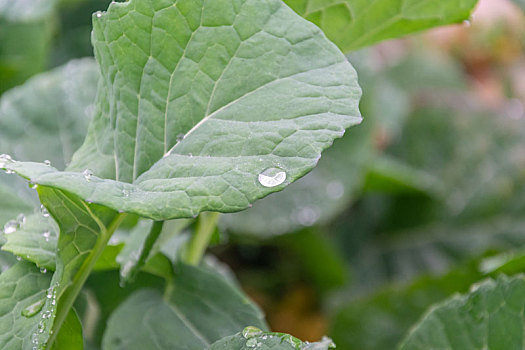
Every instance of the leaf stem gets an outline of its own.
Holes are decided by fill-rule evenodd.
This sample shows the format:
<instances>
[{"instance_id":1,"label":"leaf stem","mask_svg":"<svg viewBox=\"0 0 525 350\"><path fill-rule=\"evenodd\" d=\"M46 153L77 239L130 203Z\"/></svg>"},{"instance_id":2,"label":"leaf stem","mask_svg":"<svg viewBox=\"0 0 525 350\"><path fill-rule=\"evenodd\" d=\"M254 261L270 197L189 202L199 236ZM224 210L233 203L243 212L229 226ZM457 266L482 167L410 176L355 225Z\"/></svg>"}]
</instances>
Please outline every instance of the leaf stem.
<instances>
[{"instance_id":1,"label":"leaf stem","mask_svg":"<svg viewBox=\"0 0 525 350\"><path fill-rule=\"evenodd\" d=\"M198 265L200 262L210 242L212 236L216 227L217 222L220 214L215 212L203 212L199 217L195 233L192 238L189 244L188 250L184 260L187 264L194 265Z\"/></svg>"},{"instance_id":2,"label":"leaf stem","mask_svg":"<svg viewBox=\"0 0 525 350\"><path fill-rule=\"evenodd\" d=\"M73 280L70 287L67 288L62 295L53 325L53 331L46 345L48 349L52 349L52 346L61 327L67 316L77 297L95 265L116 229L119 227L127 214L125 213L118 213L107 228L101 232L101 234L89 256L80 269Z\"/></svg>"}]
</instances>

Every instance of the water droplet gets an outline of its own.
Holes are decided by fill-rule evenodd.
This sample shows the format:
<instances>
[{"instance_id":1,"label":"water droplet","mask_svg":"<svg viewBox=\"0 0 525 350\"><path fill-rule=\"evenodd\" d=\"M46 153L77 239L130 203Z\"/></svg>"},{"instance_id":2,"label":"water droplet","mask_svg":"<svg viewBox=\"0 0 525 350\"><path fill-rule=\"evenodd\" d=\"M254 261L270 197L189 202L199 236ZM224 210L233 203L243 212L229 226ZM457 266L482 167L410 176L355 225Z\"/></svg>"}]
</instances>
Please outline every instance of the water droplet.
<instances>
[{"instance_id":1,"label":"water droplet","mask_svg":"<svg viewBox=\"0 0 525 350\"><path fill-rule=\"evenodd\" d=\"M12 170L8 169L9 170L5 170L5 173L9 175L16 173Z\"/></svg>"},{"instance_id":2,"label":"water droplet","mask_svg":"<svg viewBox=\"0 0 525 350\"><path fill-rule=\"evenodd\" d=\"M17 217L17 222L18 222L20 227L21 227L26 223L26 219L25 215L21 213Z\"/></svg>"},{"instance_id":3,"label":"water droplet","mask_svg":"<svg viewBox=\"0 0 525 350\"><path fill-rule=\"evenodd\" d=\"M464 20L463 23L464 26L466 27L470 27L471 25L471 21L469 18L468 20Z\"/></svg>"},{"instance_id":4,"label":"water droplet","mask_svg":"<svg viewBox=\"0 0 525 350\"><path fill-rule=\"evenodd\" d=\"M22 316L29 318L40 312L43 307L45 303L45 299L42 299L30 305L22 310L22 313L21 311Z\"/></svg>"},{"instance_id":5,"label":"water droplet","mask_svg":"<svg viewBox=\"0 0 525 350\"><path fill-rule=\"evenodd\" d=\"M51 161L49 160L44 160L44 164L47 166L51 166Z\"/></svg>"},{"instance_id":6,"label":"water droplet","mask_svg":"<svg viewBox=\"0 0 525 350\"><path fill-rule=\"evenodd\" d=\"M28 185L30 189L34 189L35 191L38 187L38 185L32 182L31 183L30 181Z\"/></svg>"},{"instance_id":7,"label":"water droplet","mask_svg":"<svg viewBox=\"0 0 525 350\"><path fill-rule=\"evenodd\" d=\"M176 138L176 142L178 143L182 141L185 137L185 134L181 133L182 134L178 134Z\"/></svg>"},{"instance_id":8,"label":"water droplet","mask_svg":"<svg viewBox=\"0 0 525 350\"><path fill-rule=\"evenodd\" d=\"M130 191L126 189L123 189L122 192L124 197L127 198L129 197L130 193Z\"/></svg>"},{"instance_id":9,"label":"water droplet","mask_svg":"<svg viewBox=\"0 0 525 350\"><path fill-rule=\"evenodd\" d=\"M44 205L41 205L40 210L42 216L47 218L47 217L51 216L50 215L47 209Z\"/></svg>"},{"instance_id":10,"label":"water droplet","mask_svg":"<svg viewBox=\"0 0 525 350\"><path fill-rule=\"evenodd\" d=\"M42 235L44 238L46 242L48 242L50 238L50 231L46 231L42 233Z\"/></svg>"},{"instance_id":11,"label":"water droplet","mask_svg":"<svg viewBox=\"0 0 525 350\"><path fill-rule=\"evenodd\" d=\"M93 175L93 171L89 169L85 169L83 173L85 180L89 182L91 179Z\"/></svg>"},{"instance_id":12,"label":"water droplet","mask_svg":"<svg viewBox=\"0 0 525 350\"><path fill-rule=\"evenodd\" d=\"M257 344L257 339L255 338L251 338L246 341L246 346L249 347L255 347Z\"/></svg>"},{"instance_id":13,"label":"water droplet","mask_svg":"<svg viewBox=\"0 0 525 350\"><path fill-rule=\"evenodd\" d=\"M286 179L286 172L281 169L277 168L268 168L258 175L258 180L261 185L265 187L275 187L282 184Z\"/></svg>"},{"instance_id":14,"label":"water droplet","mask_svg":"<svg viewBox=\"0 0 525 350\"><path fill-rule=\"evenodd\" d=\"M47 269L44 267L40 267L40 271L42 274L46 274L47 273Z\"/></svg>"},{"instance_id":15,"label":"water droplet","mask_svg":"<svg viewBox=\"0 0 525 350\"><path fill-rule=\"evenodd\" d=\"M16 260L18 261L22 261L22 257L18 256L16 256Z\"/></svg>"},{"instance_id":16,"label":"water droplet","mask_svg":"<svg viewBox=\"0 0 525 350\"><path fill-rule=\"evenodd\" d=\"M282 338L282 339L290 344L296 348L302 345L302 343L299 339L292 336L288 334L285 334Z\"/></svg>"},{"instance_id":17,"label":"water droplet","mask_svg":"<svg viewBox=\"0 0 525 350\"><path fill-rule=\"evenodd\" d=\"M53 298L53 297L55 293L53 288L52 287L47 290L46 298L50 299Z\"/></svg>"},{"instance_id":18,"label":"water droplet","mask_svg":"<svg viewBox=\"0 0 525 350\"><path fill-rule=\"evenodd\" d=\"M11 157L7 154L1 154L0 157L0 168L5 168L5 167L8 163L12 163L13 161Z\"/></svg>"},{"instance_id":19,"label":"water droplet","mask_svg":"<svg viewBox=\"0 0 525 350\"><path fill-rule=\"evenodd\" d=\"M249 327L244 328L242 332L243 337L246 339L252 338L257 336L263 333L262 330L256 327L251 326L247 326Z\"/></svg>"},{"instance_id":20,"label":"water droplet","mask_svg":"<svg viewBox=\"0 0 525 350\"><path fill-rule=\"evenodd\" d=\"M97 18L101 18L102 16L102 12L98 11L97 13L96 11L96 16Z\"/></svg>"},{"instance_id":21,"label":"water droplet","mask_svg":"<svg viewBox=\"0 0 525 350\"><path fill-rule=\"evenodd\" d=\"M11 220L7 222L4 227L4 232L6 235L14 233L19 228L19 224L18 222L14 220Z\"/></svg>"}]
</instances>

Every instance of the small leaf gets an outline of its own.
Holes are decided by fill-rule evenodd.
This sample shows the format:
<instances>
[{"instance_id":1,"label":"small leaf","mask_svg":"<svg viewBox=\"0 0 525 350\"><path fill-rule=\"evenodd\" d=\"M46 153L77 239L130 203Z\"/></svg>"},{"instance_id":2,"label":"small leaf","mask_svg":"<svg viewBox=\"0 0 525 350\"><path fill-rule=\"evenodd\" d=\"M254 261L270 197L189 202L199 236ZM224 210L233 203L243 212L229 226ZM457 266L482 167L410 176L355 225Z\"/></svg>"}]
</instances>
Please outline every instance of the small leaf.
<instances>
[{"instance_id":1,"label":"small leaf","mask_svg":"<svg viewBox=\"0 0 525 350\"><path fill-rule=\"evenodd\" d=\"M470 293L466 295L454 297L432 308L426 316L415 326L401 345L399 350L422 349L444 349L457 350L484 349L521 349L524 341L524 331L523 310L525 306L525 278L521 276L510 278L503 275L496 280L489 280L473 286Z\"/></svg>"},{"instance_id":2,"label":"small leaf","mask_svg":"<svg viewBox=\"0 0 525 350\"><path fill-rule=\"evenodd\" d=\"M262 329L266 328L260 310L243 294L231 284L215 273L208 270L186 265L179 265L178 273L174 276L173 287L166 293L164 298L158 292L150 290L142 290L137 292L118 307L109 320L102 347L107 350L120 349L128 350L158 348L163 349L190 348L200 349L208 347L212 343L249 325L254 325Z\"/></svg>"}]
</instances>

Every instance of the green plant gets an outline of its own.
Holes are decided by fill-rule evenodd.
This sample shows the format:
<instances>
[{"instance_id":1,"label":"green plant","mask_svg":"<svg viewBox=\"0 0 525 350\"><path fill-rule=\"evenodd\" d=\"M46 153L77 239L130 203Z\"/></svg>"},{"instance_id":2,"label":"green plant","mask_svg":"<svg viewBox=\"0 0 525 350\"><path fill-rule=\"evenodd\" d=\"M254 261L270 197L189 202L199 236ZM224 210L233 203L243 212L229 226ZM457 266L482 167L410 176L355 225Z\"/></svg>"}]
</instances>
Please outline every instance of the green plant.
<instances>
[{"instance_id":1,"label":"green plant","mask_svg":"<svg viewBox=\"0 0 525 350\"><path fill-rule=\"evenodd\" d=\"M281 190L316 167L322 152L349 127L361 122L358 106L361 92L355 71L340 50L348 51L425 28L467 20L476 1L356 1L288 1L288 6L279 0L209 1L181 0L112 2L107 11L94 13L92 41L97 63L89 59L75 61L37 77L3 95L1 109L0 168L26 179L38 197L13 177L1 176L0 189L3 200L0 217L5 222L2 251L13 253L23 261L15 262L6 257L8 269L0 275L0 300L2 304L0 344L4 349L82 349L85 337L105 349L229 349L260 348L289 349L327 349L333 345L328 338L309 344L285 334L270 333L261 312L217 264L202 260L215 232L218 214L241 211L267 195ZM111 273L119 269L123 288L87 281L93 271ZM95 296L100 301L100 324L107 322L102 338L96 325L90 324L89 300ZM335 176L332 200L348 201L337 189L353 187L352 181L338 183L338 173L321 169L318 176ZM0 17L23 28L25 23L0 1ZM423 179L413 191L433 193L432 181ZM49 8L34 11L46 23L55 3ZM355 164L363 168L374 155L367 154ZM370 136L365 130L357 143L369 144ZM45 60L45 49L28 52ZM45 138L46 150L34 145ZM17 76L5 89L23 80ZM91 118L85 142L79 145ZM263 223L274 216L272 212L261 218ZM333 218L335 209L322 214ZM351 133L343 141L355 142ZM308 188L318 187L314 177ZM51 160L37 163L19 160ZM30 215L35 205L41 211ZM341 162L336 158L332 170ZM45 48L47 39L39 42Z\"/></svg>"}]
</instances>

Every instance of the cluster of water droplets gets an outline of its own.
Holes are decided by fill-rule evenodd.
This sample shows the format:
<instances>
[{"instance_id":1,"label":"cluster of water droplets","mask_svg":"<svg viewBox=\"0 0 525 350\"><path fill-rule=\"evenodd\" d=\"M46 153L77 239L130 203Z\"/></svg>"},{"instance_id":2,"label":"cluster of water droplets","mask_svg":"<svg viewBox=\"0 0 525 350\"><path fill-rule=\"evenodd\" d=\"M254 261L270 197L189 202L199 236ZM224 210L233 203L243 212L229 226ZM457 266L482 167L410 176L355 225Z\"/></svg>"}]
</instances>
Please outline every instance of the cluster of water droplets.
<instances>
[{"instance_id":1,"label":"cluster of water droplets","mask_svg":"<svg viewBox=\"0 0 525 350\"><path fill-rule=\"evenodd\" d=\"M57 299L56 287L50 287L46 292L45 298L38 301L30 305L22 310L22 316L30 318L36 315L41 312L45 305L50 304L42 314L41 318L37 326L36 331L32 333L31 337L31 341L33 345L33 350L38 350L40 343L39 338L45 331L48 324L53 324L52 320L54 319L56 307ZM52 329L48 333L53 334Z\"/></svg>"},{"instance_id":2,"label":"cluster of water droplets","mask_svg":"<svg viewBox=\"0 0 525 350\"><path fill-rule=\"evenodd\" d=\"M275 338L279 339L281 343L285 342L291 345L297 350L325 350L328 348L335 348L335 345L331 339L327 337L323 337L322 341L314 343L304 342L288 334L277 334L265 333L257 327L249 326L242 331L242 335L246 340L246 345L247 347L256 349L262 346L263 342Z\"/></svg>"}]
</instances>

